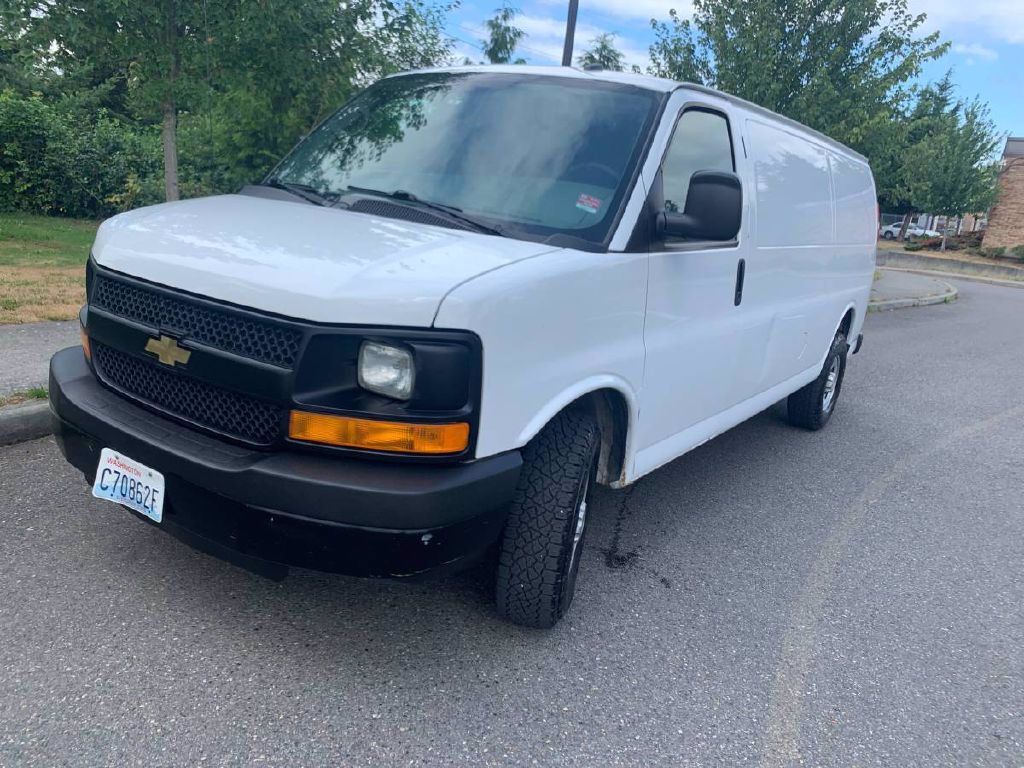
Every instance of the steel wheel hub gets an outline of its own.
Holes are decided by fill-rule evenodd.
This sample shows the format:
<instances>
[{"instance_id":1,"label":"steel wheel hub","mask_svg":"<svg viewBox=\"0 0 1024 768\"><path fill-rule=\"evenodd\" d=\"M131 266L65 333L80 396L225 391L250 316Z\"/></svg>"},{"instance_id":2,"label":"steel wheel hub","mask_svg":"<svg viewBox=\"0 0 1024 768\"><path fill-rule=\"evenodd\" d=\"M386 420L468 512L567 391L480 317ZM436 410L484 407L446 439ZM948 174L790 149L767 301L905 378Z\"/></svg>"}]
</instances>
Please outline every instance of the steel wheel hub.
<instances>
[{"instance_id":1,"label":"steel wheel hub","mask_svg":"<svg viewBox=\"0 0 1024 768\"><path fill-rule=\"evenodd\" d=\"M830 411L833 406L839 377L840 365L840 358L837 356L833 356L826 378L822 396L822 410L826 412Z\"/></svg>"}]
</instances>

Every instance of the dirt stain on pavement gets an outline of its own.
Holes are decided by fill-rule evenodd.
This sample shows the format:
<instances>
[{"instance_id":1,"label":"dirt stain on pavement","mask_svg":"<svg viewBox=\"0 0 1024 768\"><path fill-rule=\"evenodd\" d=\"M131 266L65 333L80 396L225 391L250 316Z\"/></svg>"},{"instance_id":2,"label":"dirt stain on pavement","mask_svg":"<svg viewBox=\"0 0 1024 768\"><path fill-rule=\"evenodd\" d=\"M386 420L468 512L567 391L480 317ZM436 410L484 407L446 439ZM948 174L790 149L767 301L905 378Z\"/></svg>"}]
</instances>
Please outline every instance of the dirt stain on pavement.
<instances>
[{"instance_id":1,"label":"dirt stain on pavement","mask_svg":"<svg viewBox=\"0 0 1024 768\"><path fill-rule=\"evenodd\" d=\"M628 508L629 501L638 483L634 483L622 493L613 525L612 539L607 547L600 550L604 556L606 566L612 570L619 570L631 567L639 559L639 551L635 549L627 552L621 551L621 538L623 525L627 517L631 514Z\"/></svg>"}]
</instances>

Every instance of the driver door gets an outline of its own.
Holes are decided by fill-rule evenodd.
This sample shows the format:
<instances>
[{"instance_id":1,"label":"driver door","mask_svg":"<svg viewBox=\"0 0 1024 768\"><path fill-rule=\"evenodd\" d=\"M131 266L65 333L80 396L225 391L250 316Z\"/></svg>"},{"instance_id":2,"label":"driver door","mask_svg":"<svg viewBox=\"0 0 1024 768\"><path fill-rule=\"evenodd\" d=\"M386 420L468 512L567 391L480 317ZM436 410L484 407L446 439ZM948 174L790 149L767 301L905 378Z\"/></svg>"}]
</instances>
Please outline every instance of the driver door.
<instances>
[{"instance_id":1,"label":"driver door","mask_svg":"<svg viewBox=\"0 0 1024 768\"><path fill-rule=\"evenodd\" d=\"M640 410L637 472L642 475L729 427L727 410L757 393L764 347L750 324L744 295L749 287L746 237L749 185L735 155L743 152L736 121L730 119L729 104L709 102L683 104L648 197L653 211L683 212L692 173L707 170L738 173L744 188L744 217L738 237L725 243L664 238L651 245L645 332L646 362Z\"/></svg>"}]
</instances>

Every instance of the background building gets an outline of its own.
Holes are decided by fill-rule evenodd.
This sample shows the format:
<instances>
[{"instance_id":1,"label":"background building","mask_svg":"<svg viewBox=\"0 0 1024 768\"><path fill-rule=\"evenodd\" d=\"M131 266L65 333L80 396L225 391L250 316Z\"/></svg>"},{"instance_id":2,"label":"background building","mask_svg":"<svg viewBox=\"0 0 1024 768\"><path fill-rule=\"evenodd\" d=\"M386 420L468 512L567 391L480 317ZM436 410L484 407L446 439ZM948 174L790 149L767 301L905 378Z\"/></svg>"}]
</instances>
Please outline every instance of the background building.
<instances>
[{"instance_id":1,"label":"background building","mask_svg":"<svg viewBox=\"0 0 1024 768\"><path fill-rule=\"evenodd\" d=\"M1003 157L1003 168L999 181L999 197L988 218L988 225L984 240L984 247L991 248L1024 245L1024 137L1011 138L1007 139Z\"/></svg>"}]
</instances>

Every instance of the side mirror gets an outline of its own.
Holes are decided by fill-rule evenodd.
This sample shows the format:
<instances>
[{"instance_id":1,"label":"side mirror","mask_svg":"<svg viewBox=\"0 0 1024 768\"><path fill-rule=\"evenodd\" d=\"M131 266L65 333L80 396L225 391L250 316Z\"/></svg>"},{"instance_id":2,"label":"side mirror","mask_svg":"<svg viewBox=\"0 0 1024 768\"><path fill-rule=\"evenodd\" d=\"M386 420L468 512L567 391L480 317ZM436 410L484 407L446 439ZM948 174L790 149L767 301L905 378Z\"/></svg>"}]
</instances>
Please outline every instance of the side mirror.
<instances>
[{"instance_id":1,"label":"side mirror","mask_svg":"<svg viewBox=\"0 0 1024 768\"><path fill-rule=\"evenodd\" d=\"M742 214L742 187L737 174L717 171L696 171L690 178L684 213L662 212L657 215L656 228L659 235L673 237L713 241L729 241L735 239L739 232Z\"/></svg>"}]
</instances>

